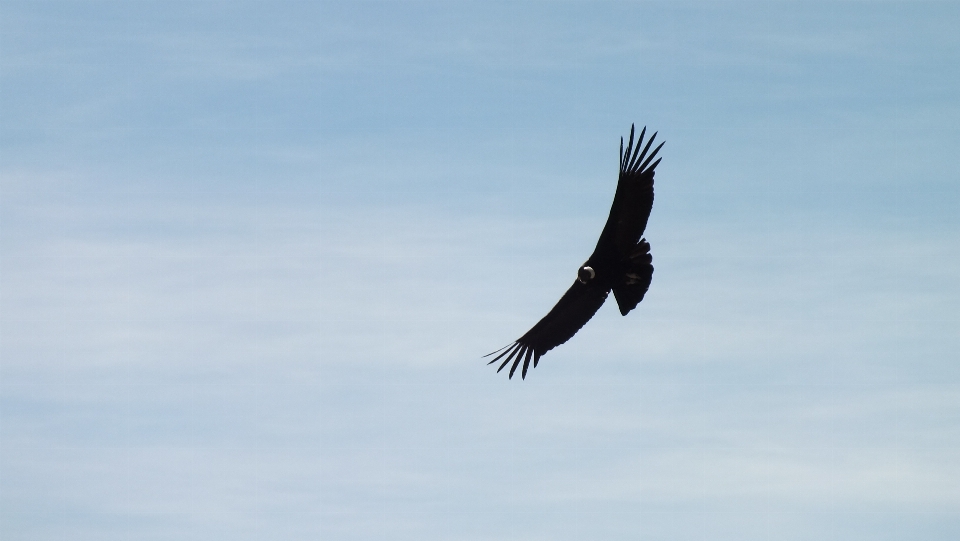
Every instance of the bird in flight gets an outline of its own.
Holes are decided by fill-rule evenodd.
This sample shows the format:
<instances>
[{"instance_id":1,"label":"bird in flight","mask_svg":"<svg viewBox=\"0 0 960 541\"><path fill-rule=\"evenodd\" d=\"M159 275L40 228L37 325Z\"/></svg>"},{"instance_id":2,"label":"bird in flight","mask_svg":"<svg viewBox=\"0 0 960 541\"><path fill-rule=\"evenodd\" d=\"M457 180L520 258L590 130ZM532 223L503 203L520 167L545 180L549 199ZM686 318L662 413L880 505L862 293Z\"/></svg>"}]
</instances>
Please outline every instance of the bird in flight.
<instances>
[{"instance_id":1,"label":"bird in flight","mask_svg":"<svg viewBox=\"0 0 960 541\"><path fill-rule=\"evenodd\" d=\"M657 133L652 134L641 152L646 127L642 130L634 146L634 127L632 124L628 143L625 152L622 137L620 145L620 167L618 184L608 219L601 233L594 251L577 272L577 279L548 314L516 341L485 356L497 355L489 364L502 360L497 372L513 362L508 375L511 380L522 359L521 377L525 377L532 358L534 368L546 352L566 342L584 326L601 307L612 289L620 311L624 316L636 307L643 298L651 283L653 271L650 244L642 237L652 208L654 197L654 172L662 157L653 161L662 146L662 142L648 155Z\"/></svg>"}]
</instances>

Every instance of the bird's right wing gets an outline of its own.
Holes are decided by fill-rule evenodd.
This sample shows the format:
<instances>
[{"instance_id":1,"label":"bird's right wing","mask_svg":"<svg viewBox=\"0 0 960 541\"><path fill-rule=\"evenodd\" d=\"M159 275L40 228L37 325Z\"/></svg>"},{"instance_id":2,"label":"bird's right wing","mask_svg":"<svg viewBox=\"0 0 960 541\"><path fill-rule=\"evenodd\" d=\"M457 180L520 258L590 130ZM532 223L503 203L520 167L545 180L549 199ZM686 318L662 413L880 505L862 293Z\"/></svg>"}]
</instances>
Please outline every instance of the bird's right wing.
<instances>
[{"instance_id":1,"label":"bird's right wing","mask_svg":"<svg viewBox=\"0 0 960 541\"><path fill-rule=\"evenodd\" d=\"M511 379L522 358L523 360L522 377L525 378L531 357L535 368L540 357L551 349L564 343L574 335L590 320L603 304L608 296L609 290L592 285L585 284L577 280L567 291L549 313L545 316L525 334L513 343L488 355L498 354L488 365L504 358L498 372L513 360L509 375Z\"/></svg>"}]
</instances>

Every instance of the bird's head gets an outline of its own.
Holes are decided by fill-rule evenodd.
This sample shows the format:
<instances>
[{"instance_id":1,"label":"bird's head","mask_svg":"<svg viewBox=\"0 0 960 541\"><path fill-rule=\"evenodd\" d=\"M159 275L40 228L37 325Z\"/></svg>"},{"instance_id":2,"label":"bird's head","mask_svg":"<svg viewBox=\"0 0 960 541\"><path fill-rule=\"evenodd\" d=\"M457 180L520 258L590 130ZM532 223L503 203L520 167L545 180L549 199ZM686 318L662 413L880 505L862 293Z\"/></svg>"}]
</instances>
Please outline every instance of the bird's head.
<instances>
[{"instance_id":1,"label":"bird's head","mask_svg":"<svg viewBox=\"0 0 960 541\"><path fill-rule=\"evenodd\" d=\"M578 271L578 279L581 283L586 284L595 278L596 274L593 268L589 266L583 265Z\"/></svg>"}]
</instances>

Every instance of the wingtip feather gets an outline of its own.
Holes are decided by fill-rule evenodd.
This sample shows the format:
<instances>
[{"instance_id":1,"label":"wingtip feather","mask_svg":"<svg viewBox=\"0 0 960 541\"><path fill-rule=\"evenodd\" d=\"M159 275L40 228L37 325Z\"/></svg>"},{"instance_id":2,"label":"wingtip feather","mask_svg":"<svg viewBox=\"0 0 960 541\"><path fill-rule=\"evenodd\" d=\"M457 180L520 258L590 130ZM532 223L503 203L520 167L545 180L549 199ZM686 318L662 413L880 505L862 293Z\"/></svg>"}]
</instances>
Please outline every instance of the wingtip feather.
<instances>
[{"instance_id":1,"label":"wingtip feather","mask_svg":"<svg viewBox=\"0 0 960 541\"><path fill-rule=\"evenodd\" d=\"M524 380L527 373L531 358L535 348L530 347L532 348L528 348L525 356L521 375Z\"/></svg>"},{"instance_id":2,"label":"wingtip feather","mask_svg":"<svg viewBox=\"0 0 960 541\"><path fill-rule=\"evenodd\" d=\"M495 354L504 350L516 344L513 342L509 344L492 352L482 356L482 358L485 358Z\"/></svg>"},{"instance_id":3,"label":"wingtip feather","mask_svg":"<svg viewBox=\"0 0 960 541\"><path fill-rule=\"evenodd\" d=\"M521 344L517 343L517 348L513 349L511 353L500 367L498 370L498 373L508 364L515 359L519 359L519 355L522 355L523 347ZM511 380L512 378L512 372L515 370L516 364L514 364L511 370Z\"/></svg>"},{"instance_id":4,"label":"wingtip feather","mask_svg":"<svg viewBox=\"0 0 960 541\"><path fill-rule=\"evenodd\" d=\"M648 170L647 166L650 162L658 153L665 143L665 140L658 145L650 155L639 168L642 172ZM655 168L655 164L654 166L648 169ZM660 163L658 159L656 163Z\"/></svg>"},{"instance_id":5,"label":"wingtip feather","mask_svg":"<svg viewBox=\"0 0 960 541\"><path fill-rule=\"evenodd\" d=\"M646 170L653 172L662 159L663 158L659 158Z\"/></svg>"},{"instance_id":6,"label":"wingtip feather","mask_svg":"<svg viewBox=\"0 0 960 541\"><path fill-rule=\"evenodd\" d=\"M486 364L492 364L499 360L499 359L512 352L520 345L516 343L514 343L507 347L511 347ZM499 372L503 367L502 365L498 371ZM509 361L509 356L508 359Z\"/></svg>"},{"instance_id":7,"label":"wingtip feather","mask_svg":"<svg viewBox=\"0 0 960 541\"><path fill-rule=\"evenodd\" d=\"M645 135L646 126L644 126L637 140L637 144L633 152L633 156L628 160L629 164L626 169L629 171L633 170L637 160L637 154L638 154Z\"/></svg>"},{"instance_id":8,"label":"wingtip feather","mask_svg":"<svg viewBox=\"0 0 960 541\"><path fill-rule=\"evenodd\" d=\"M515 372L519 365L520 361L528 347L524 346L519 349L519 354L517 354L514 360L509 373L508 379L512 379Z\"/></svg>"},{"instance_id":9,"label":"wingtip feather","mask_svg":"<svg viewBox=\"0 0 960 541\"><path fill-rule=\"evenodd\" d=\"M632 123L629 138L629 140L626 151L623 155L623 159L621 163L621 170L626 172L627 168L627 160L631 154L633 150L634 136L635 125Z\"/></svg>"},{"instance_id":10,"label":"wingtip feather","mask_svg":"<svg viewBox=\"0 0 960 541\"><path fill-rule=\"evenodd\" d=\"M635 172L641 169L636 166L643 161L649 149L652 145L658 133L659 132L655 132L650 138L647 143L643 150L637 158L631 163L630 170L631 172Z\"/></svg>"}]
</instances>

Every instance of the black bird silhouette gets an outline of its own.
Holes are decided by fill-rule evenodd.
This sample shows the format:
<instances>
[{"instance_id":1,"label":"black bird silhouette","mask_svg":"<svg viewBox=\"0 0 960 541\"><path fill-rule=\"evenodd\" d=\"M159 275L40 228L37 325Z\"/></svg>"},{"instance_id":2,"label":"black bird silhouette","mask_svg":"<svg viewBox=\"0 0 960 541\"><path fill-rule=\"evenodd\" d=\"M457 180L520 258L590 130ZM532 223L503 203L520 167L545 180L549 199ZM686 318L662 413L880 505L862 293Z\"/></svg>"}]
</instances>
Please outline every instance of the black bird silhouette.
<instances>
[{"instance_id":1,"label":"black bird silhouette","mask_svg":"<svg viewBox=\"0 0 960 541\"><path fill-rule=\"evenodd\" d=\"M619 180L609 216L593 253L579 269L577 279L547 315L516 341L484 357L498 354L488 365L503 359L498 372L513 361L509 374L511 380L522 359L522 376L524 380L532 357L534 367L546 352L566 342L582 328L601 307L612 289L622 315L629 313L643 298L651 283L653 271L650 244L642 238L654 200L654 172L662 158L652 161L662 147L663 142L647 155L658 133L652 135L641 152L640 148L646 131L645 126L634 145L634 127L632 124L628 144L625 153L621 137Z\"/></svg>"}]
</instances>

